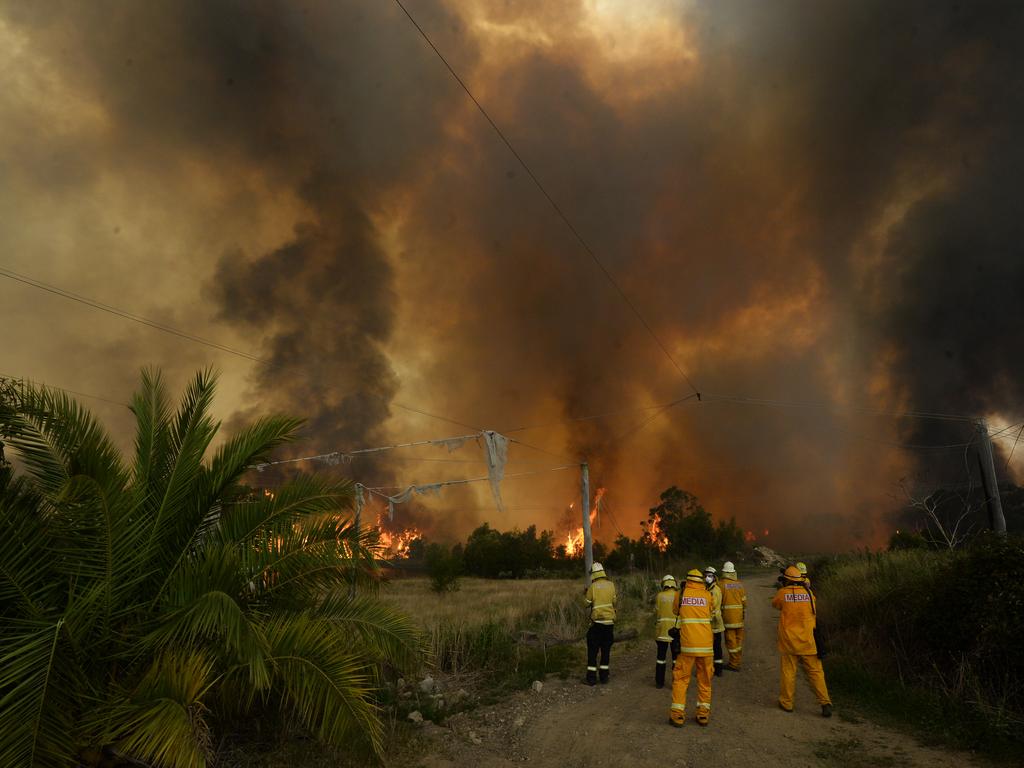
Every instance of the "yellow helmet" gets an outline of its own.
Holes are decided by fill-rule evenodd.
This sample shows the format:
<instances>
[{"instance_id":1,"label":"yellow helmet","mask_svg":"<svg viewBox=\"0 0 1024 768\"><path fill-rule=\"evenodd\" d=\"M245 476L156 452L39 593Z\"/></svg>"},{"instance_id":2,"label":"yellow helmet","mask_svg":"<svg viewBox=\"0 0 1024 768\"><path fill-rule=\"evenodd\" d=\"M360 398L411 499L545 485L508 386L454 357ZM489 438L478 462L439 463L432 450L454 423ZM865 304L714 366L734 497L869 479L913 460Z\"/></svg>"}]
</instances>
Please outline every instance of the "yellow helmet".
<instances>
[{"instance_id":1,"label":"yellow helmet","mask_svg":"<svg viewBox=\"0 0 1024 768\"><path fill-rule=\"evenodd\" d=\"M676 588L676 580L671 574L667 574L662 578L661 583L662 587L669 587Z\"/></svg>"},{"instance_id":2,"label":"yellow helmet","mask_svg":"<svg viewBox=\"0 0 1024 768\"><path fill-rule=\"evenodd\" d=\"M695 568L690 570L687 574L686 581L695 583L703 585L704 581L703 575L701 571Z\"/></svg>"},{"instance_id":3,"label":"yellow helmet","mask_svg":"<svg viewBox=\"0 0 1024 768\"><path fill-rule=\"evenodd\" d=\"M790 581L803 581L803 576L797 566L790 565L786 569L784 573L785 578Z\"/></svg>"},{"instance_id":4,"label":"yellow helmet","mask_svg":"<svg viewBox=\"0 0 1024 768\"><path fill-rule=\"evenodd\" d=\"M796 565L797 568L801 574L801 575L806 576L808 571L806 564L802 562L797 562Z\"/></svg>"}]
</instances>

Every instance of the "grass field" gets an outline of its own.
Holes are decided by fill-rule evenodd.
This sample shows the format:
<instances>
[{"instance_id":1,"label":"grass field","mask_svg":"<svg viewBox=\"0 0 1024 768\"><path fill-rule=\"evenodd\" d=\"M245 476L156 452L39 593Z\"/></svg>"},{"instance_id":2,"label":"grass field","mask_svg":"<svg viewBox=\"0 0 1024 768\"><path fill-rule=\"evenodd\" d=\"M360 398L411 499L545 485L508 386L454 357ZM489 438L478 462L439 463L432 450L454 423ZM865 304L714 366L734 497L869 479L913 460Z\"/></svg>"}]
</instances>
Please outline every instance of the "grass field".
<instances>
[{"instance_id":1,"label":"grass field","mask_svg":"<svg viewBox=\"0 0 1024 768\"><path fill-rule=\"evenodd\" d=\"M427 665L437 672L459 675L488 670L491 680L513 687L528 685L530 681L554 673L565 675L575 666L582 668L585 650L581 641L590 623L584 604L582 579L493 580L461 578L459 591L439 595L431 591L428 579L417 578L392 581L382 589L382 598L418 621L426 634L431 655ZM635 626L642 631L656 586L650 577L638 575L614 578L619 590L619 627ZM521 642L524 633L531 633L531 644Z\"/></svg>"}]
</instances>

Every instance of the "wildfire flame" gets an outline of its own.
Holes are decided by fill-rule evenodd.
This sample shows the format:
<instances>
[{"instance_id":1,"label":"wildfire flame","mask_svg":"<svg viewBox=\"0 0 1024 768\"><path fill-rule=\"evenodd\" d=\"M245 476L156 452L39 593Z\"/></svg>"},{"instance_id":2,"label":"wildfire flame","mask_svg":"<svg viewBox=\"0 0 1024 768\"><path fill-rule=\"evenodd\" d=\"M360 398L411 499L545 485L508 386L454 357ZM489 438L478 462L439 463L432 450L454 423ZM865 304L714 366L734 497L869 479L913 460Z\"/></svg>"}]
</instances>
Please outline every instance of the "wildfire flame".
<instances>
[{"instance_id":1,"label":"wildfire flame","mask_svg":"<svg viewBox=\"0 0 1024 768\"><path fill-rule=\"evenodd\" d=\"M665 552L669 545L669 540L666 534L662 529L661 525L662 521L659 515L654 514L650 521L646 535L650 543L660 551Z\"/></svg>"},{"instance_id":2,"label":"wildfire flame","mask_svg":"<svg viewBox=\"0 0 1024 768\"><path fill-rule=\"evenodd\" d=\"M565 544L565 549L567 557L574 557L582 553L584 544L584 533L581 525L575 533L571 533L567 536ZM600 503L606 492L606 488L601 487L596 490L594 501L594 506L590 513L590 522L593 524L597 516ZM568 508L573 509L575 504L570 504Z\"/></svg>"},{"instance_id":3,"label":"wildfire flame","mask_svg":"<svg viewBox=\"0 0 1024 768\"><path fill-rule=\"evenodd\" d=\"M747 530L744 535L744 541L748 543L752 543L757 540L755 535L752 530Z\"/></svg>"},{"instance_id":4,"label":"wildfire flame","mask_svg":"<svg viewBox=\"0 0 1024 768\"><path fill-rule=\"evenodd\" d=\"M388 559L408 559L410 555L410 550L412 543L423 538L422 532L414 527L407 527L396 530L389 530L384 525L383 515L379 515L377 520L378 536L378 545L384 557Z\"/></svg>"}]
</instances>

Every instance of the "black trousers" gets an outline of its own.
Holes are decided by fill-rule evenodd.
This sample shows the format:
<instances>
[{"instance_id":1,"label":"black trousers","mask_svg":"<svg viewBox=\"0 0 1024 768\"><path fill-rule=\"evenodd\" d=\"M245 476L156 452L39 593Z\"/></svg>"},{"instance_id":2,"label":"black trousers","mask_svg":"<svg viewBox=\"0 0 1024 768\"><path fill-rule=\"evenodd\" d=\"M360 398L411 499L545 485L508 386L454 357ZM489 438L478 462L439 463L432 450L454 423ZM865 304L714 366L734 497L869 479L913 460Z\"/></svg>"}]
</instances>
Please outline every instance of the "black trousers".
<instances>
[{"instance_id":1,"label":"black trousers","mask_svg":"<svg viewBox=\"0 0 1024 768\"><path fill-rule=\"evenodd\" d=\"M715 632L713 635L713 654L715 670L715 675L720 675L723 667L723 640L724 632Z\"/></svg>"},{"instance_id":2,"label":"black trousers","mask_svg":"<svg viewBox=\"0 0 1024 768\"><path fill-rule=\"evenodd\" d=\"M600 680L604 684L608 681L609 673L610 650L614 640L613 626L596 623L592 623L587 633L587 683L594 684L597 680L599 670ZM600 664L598 664L598 656L600 652Z\"/></svg>"},{"instance_id":3,"label":"black trousers","mask_svg":"<svg viewBox=\"0 0 1024 768\"><path fill-rule=\"evenodd\" d=\"M656 686L661 689L664 685L667 661L666 658L671 652L671 660L673 665L678 652L670 641L657 640L657 655L655 675Z\"/></svg>"}]
</instances>

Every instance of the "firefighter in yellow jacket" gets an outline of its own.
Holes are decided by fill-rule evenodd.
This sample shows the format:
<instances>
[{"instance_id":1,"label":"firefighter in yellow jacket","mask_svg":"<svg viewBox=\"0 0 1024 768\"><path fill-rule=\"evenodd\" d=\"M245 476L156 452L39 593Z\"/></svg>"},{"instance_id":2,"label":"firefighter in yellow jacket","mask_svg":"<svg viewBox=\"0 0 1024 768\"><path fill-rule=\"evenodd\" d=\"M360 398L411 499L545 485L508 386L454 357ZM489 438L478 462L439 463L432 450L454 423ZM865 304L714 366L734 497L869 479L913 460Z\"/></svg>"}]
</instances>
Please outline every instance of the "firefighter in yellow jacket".
<instances>
[{"instance_id":1,"label":"firefighter in yellow jacket","mask_svg":"<svg viewBox=\"0 0 1024 768\"><path fill-rule=\"evenodd\" d=\"M712 597L706 588L701 572L694 569L689 571L682 591L677 595L675 607L678 621L672 633L678 633L680 644L680 653L675 661L673 669L672 703L670 710L670 721L673 726L682 727L685 722L685 710L686 694L694 667L697 675L697 697L696 720L702 727L709 723L711 705L713 664L713 643L711 627Z\"/></svg>"},{"instance_id":2,"label":"firefighter in yellow jacket","mask_svg":"<svg viewBox=\"0 0 1024 768\"><path fill-rule=\"evenodd\" d=\"M675 604L678 591L675 579L672 575L665 575L662 579L661 584L662 588L655 598L656 618L656 626L655 630L657 651L655 677L656 687L660 689L664 687L666 663L666 658L671 647L671 656L673 663L678 653L669 632L675 625L676 617Z\"/></svg>"},{"instance_id":3,"label":"firefighter in yellow jacket","mask_svg":"<svg viewBox=\"0 0 1024 768\"><path fill-rule=\"evenodd\" d=\"M735 567L732 562L724 562L722 570L722 578L721 585L723 594L722 611L724 626L724 637L726 649L729 655L727 670L739 671L741 667L743 644L745 631L744 626L745 618L746 598L744 586L738 579Z\"/></svg>"},{"instance_id":4,"label":"firefighter in yellow jacket","mask_svg":"<svg viewBox=\"0 0 1024 768\"><path fill-rule=\"evenodd\" d=\"M781 661L781 675L779 707L788 712L792 712L793 708L796 668L798 661L805 669L808 679L821 707L822 717L830 717L832 713L832 704L828 694L824 673L813 635L816 624L816 599L802 578L797 566L790 566L784 571L783 582L772 601L772 606L781 611L778 627L778 645Z\"/></svg>"},{"instance_id":5,"label":"firefighter in yellow jacket","mask_svg":"<svg viewBox=\"0 0 1024 768\"><path fill-rule=\"evenodd\" d=\"M712 566L706 566L704 574L704 580L708 590L712 596L712 620L714 672L715 676L721 676L723 672L724 659L723 654L723 638L725 627L722 615L723 594L718 582L716 569Z\"/></svg>"},{"instance_id":6,"label":"firefighter in yellow jacket","mask_svg":"<svg viewBox=\"0 0 1024 768\"><path fill-rule=\"evenodd\" d=\"M594 561L591 570L591 583L585 594L585 602L590 612L591 625L587 633L587 651L588 655L586 681L588 685L595 685L599 677L601 684L607 684L609 677L610 650L614 640L613 626L615 618L616 592L614 584L609 580L601 564ZM600 666L598 666L598 656L600 652Z\"/></svg>"}]
</instances>

